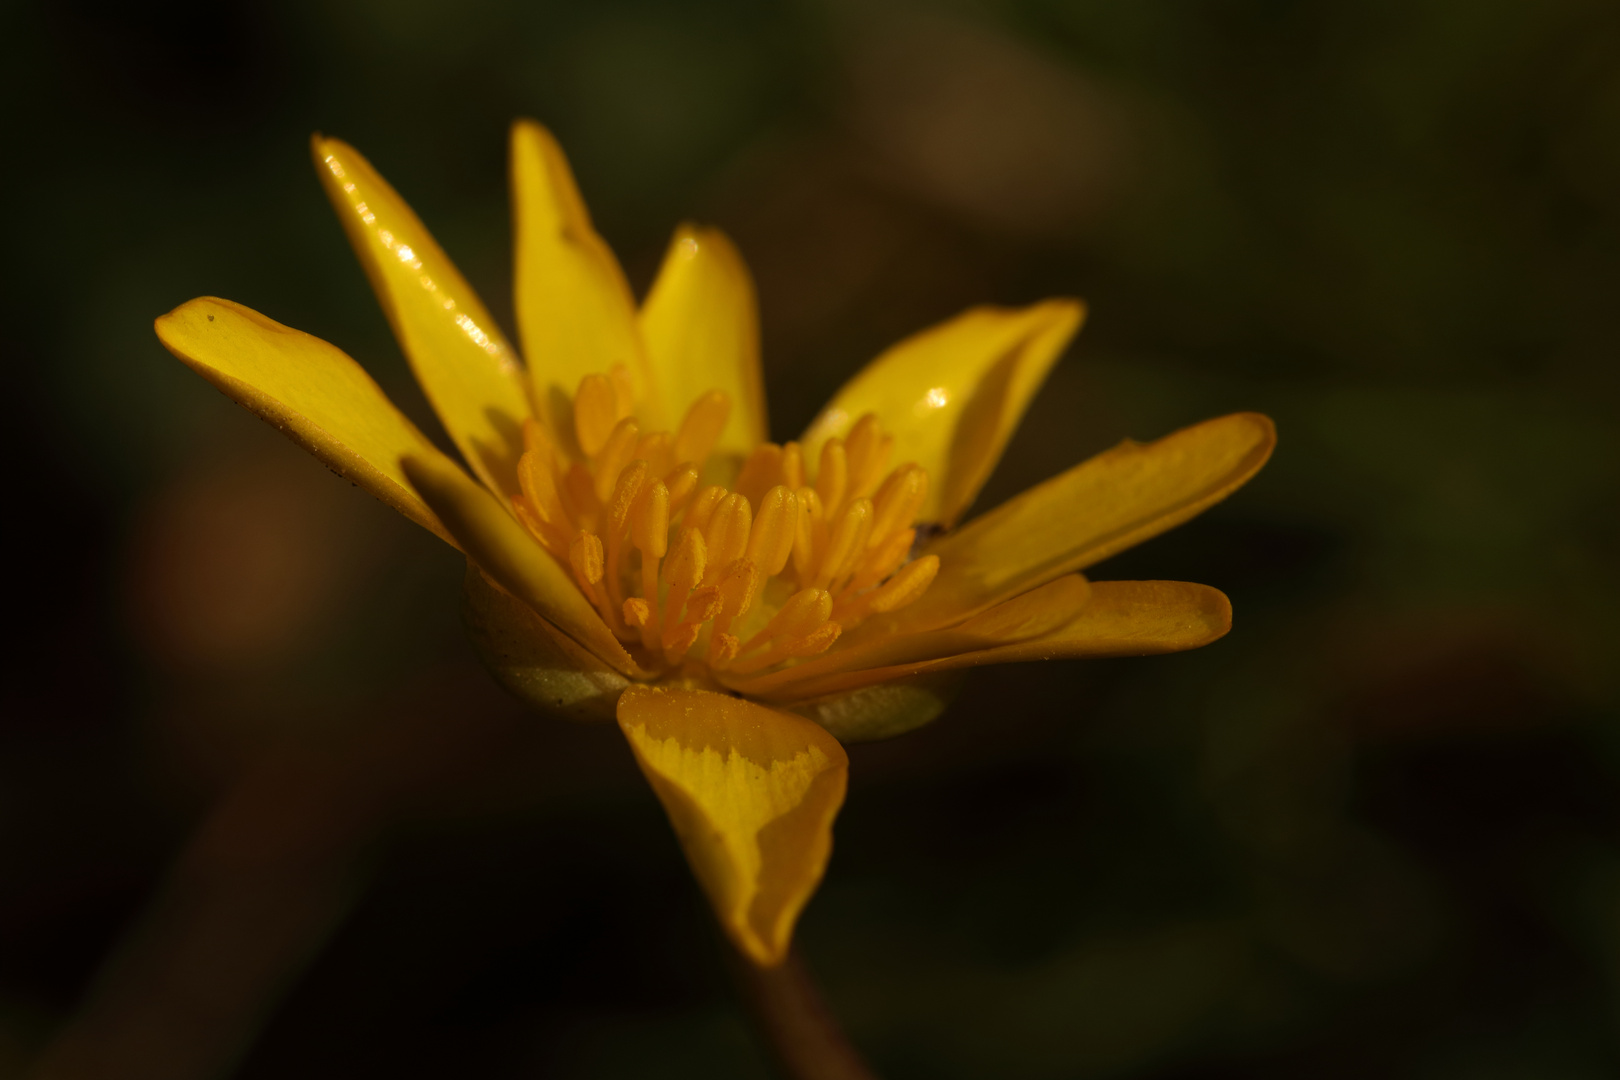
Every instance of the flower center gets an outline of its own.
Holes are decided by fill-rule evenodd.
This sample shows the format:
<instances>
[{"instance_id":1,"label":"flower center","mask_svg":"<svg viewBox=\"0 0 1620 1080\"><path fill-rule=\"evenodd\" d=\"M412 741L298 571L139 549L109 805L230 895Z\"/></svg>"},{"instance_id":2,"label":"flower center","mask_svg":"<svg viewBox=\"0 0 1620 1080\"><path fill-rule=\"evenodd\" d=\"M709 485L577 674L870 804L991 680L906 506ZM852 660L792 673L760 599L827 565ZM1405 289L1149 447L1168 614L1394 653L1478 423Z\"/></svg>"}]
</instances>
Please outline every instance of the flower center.
<instances>
[{"instance_id":1,"label":"flower center","mask_svg":"<svg viewBox=\"0 0 1620 1080\"><path fill-rule=\"evenodd\" d=\"M892 443L871 414L861 417L845 439L828 439L821 448L813 479L798 443L761 444L745 459L731 489L699 483L730 411L728 395L712 390L693 403L676 432L643 433L633 418L629 378L623 368L584 377L573 400L573 446L533 419L526 421L513 510L538 542L572 569L577 583L621 642L641 649L651 667L671 667L695 659L718 671L746 674L827 650L843 632L871 614L896 610L921 596L938 572L938 556L909 559L917 534L912 524L927 492L927 471L912 463L887 470Z\"/></svg>"}]
</instances>

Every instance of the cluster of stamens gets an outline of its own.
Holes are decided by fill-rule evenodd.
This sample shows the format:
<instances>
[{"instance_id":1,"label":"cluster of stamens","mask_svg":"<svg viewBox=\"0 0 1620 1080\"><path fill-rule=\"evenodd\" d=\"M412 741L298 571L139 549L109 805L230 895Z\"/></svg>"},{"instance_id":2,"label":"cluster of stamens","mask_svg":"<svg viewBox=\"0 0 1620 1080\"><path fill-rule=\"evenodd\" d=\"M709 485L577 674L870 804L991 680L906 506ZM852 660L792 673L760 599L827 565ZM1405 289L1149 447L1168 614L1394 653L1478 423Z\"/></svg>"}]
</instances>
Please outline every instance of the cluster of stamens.
<instances>
[{"instance_id":1,"label":"cluster of stamens","mask_svg":"<svg viewBox=\"0 0 1620 1080\"><path fill-rule=\"evenodd\" d=\"M761 444L744 461L732 487L699 486L705 464L726 423L731 402L723 392L711 391L692 404L676 432L643 433L634 418L629 376L619 369L583 378L573 402L573 447L532 419L526 423L513 510L539 543L571 568L577 583L621 642L639 647L652 667L673 667L688 659L705 661L712 670L746 674L827 650L845 629L874 613L893 611L920 597L938 572L937 556L909 559L917 535L913 522L927 492L928 474L914 463L886 471L892 443L869 413L842 439L828 439L821 447L813 481L798 443Z\"/></svg>"}]
</instances>

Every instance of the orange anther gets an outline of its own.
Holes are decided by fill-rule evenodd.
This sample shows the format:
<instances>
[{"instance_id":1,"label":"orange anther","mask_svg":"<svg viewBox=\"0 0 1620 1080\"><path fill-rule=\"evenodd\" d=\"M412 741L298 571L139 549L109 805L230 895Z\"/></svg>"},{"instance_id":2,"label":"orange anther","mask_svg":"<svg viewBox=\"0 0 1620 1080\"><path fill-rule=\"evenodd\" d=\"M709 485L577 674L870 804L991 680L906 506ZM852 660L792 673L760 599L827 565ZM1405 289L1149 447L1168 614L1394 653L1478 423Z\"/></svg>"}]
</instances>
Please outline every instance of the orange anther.
<instances>
[{"instance_id":1,"label":"orange anther","mask_svg":"<svg viewBox=\"0 0 1620 1080\"><path fill-rule=\"evenodd\" d=\"M679 461L691 461L700 465L707 459L724 428L729 415L730 403L729 396L722 391L713 390L700 397L691 405L681 423L673 445L674 460Z\"/></svg>"},{"instance_id":2,"label":"orange anther","mask_svg":"<svg viewBox=\"0 0 1620 1080\"><path fill-rule=\"evenodd\" d=\"M780 636L798 638L810 632L827 620L831 613L833 604L831 595L824 590L805 589L793 595L760 631L750 641L746 651Z\"/></svg>"},{"instance_id":3,"label":"orange anther","mask_svg":"<svg viewBox=\"0 0 1620 1080\"><path fill-rule=\"evenodd\" d=\"M805 484L804 466L802 450L799 443L795 441L784 444L782 448L781 471L781 483L796 491Z\"/></svg>"},{"instance_id":4,"label":"orange anther","mask_svg":"<svg viewBox=\"0 0 1620 1080\"><path fill-rule=\"evenodd\" d=\"M648 470L646 461L636 460L620 472L606 502L608 533L610 539L615 539L622 535L627 525L630 513L647 480Z\"/></svg>"},{"instance_id":5,"label":"orange anther","mask_svg":"<svg viewBox=\"0 0 1620 1080\"><path fill-rule=\"evenodd\" d=\"M722 632L714 634L709 653L709 663L716 668L724 668L736 657L739 647L739 641L737 637L729 633Z\"/></svg>"},{"instance_id":6,"label":"orange anther","mask_svg":"<svg viewBox=\"0 0 1620 1080\"><path fill-rule=\"evenodd\" d=\"M875 414L867 413L858 420L848 436L845 446L848 463L848 498L866 497L875 490L881 478L890 443L886 443Z\"/></svg>"},{"instance_id":7,"label":"orange anther","mask_svg":"<svg viewBox=\"0 0 1620 1080\"><path fill-rule=\"evenodd\" d=\"M896 469L884 483L874 499L875 517L868 545L875 548L883 544L896 532L909 528L927 493L928 479L926 471L913 463Z\"/></svg>"},{"instance_id":8,"label":"orange anther","mask_svg":"<svg viewBox=\"0 0 1620 1080\"><path fill-rule=\"evenodd\" d=\"M797 498L789 488L779 485L772 488L761 497L746 549L747 556L756 562L767 577L776 575L784 568L793 549L797 533L799 509Z\"/></svg>"},{"instance_id":9,"label":"orange anther","mask_svg":"<svg viewBox=\"0 0 1620 1080\"><path fill-rule=\"evenodd\" d=\"M864 552L866 538L871 529L873 512L870 500L858 499L842 511L836 524L832 529L825 554L821 556L814 583L816 588L828 588L838 582L849 572L856 557Z\"/></svg>"},{"instance_id":10,"label":"orange anther","mask_svg":"<svg viewBox=\"0 0 1620 1080\"><path fill-rule=\"evenodd\" d=\"M828 515L835 513L840 509L849 481L847 453L841 440L830 439L823 443L815 489Z\"/></svg>"},{"instance_id":11,"label":"orange anther","mask_svg":"<svg viewBox=\"0 0 1620 1080\"><path fill-rule=\"evenodd\" d=\"M831 647L841 634L842 626L837 622L830 621L824 623L814 631L792 643L787 648L788 654L797 657L805 657L817 655Z\"/></svg>"},{"instance_id":12,"label":"orange anther","mask_svg":"<svg viewBox=\"0 0 1620 1080\"><path fill-rule=\"evenodd\" d=\"M779 482L782 448L774 443L764 443L755 448L745 461L734 485L735 491L756 506L766 490Z\"/></svg>"},{"instance_id":13,"label":"orange anther","mask_svg":"<svg viewBox=\"0 0 1620 1080\"><path fill-rule=\"evenodd\" d=\"M618 396L612 380L606 375L593 373L583 377L574 398L573 407L576 441L586 457L595 457L602 448L620 419Z\"/></svg>"},{"instance_id":14,"label":"orange anther","mask_svg":"<svg viewBox=\"0 0 1620 1080\"><path fill-rule=\"evenodd\" d=\"M681 513L690 497L697 491L698 471L694 465L686 463L670 471L664 478L664 482L669 491L670 515Z\"/></svg>"},{"instance_id":15,"label":"orange anther","mask_svg":"<svg viewBox=\"0 0 1620 1080\"><path fill-rule=\"evenodd\" d=\"M795 494L800 506L792 555L796 574L802 586L813 578L817 565L817 553L825 548L826 532L823 508L819 495L813 488L802 488Z\"/></svg>"},{"instance_id":16,"label":"orange anther","mask_svg":"<svg viewBox=\"0 0 1620 1080\"><path fill-rule=\"evenodd\" d=\"M633 511L631 523L631 539L635 547L648 557L661 558L665 555L668 545L669 513L669 493L662 481L654 480L643 488Z\"/></svg>"},{"instance_id":17,"label":"orange anther","mask_svg":"<svg viewBox=\"0 0 1620 1080\"><path fill-rule=\"evenodd\" d=\"M705 529L715 510L728 494L725 488L716 485L704 488L694 497L686 511L682 521L683 526Z\"/></svg>"},{"instance_id":18,"label":"orange anther","mask_svg":"<svg viewBox=\"0 0 1620 1080\"><path fill-rule=\"evenodd\" d=\"M593 533L582 532L570 543L569 554L570 563L576 575L585 586L593 586L602 580L604 569L603 547L600 538Z\"/></svg>"},{"instance_id":19,"label":"orange anther","mask_svg":"<svg viewBox=\"0 0 1620 1080\"><path fill-rule=\"evenodd\" d=\"M753 516L748 501L739 494L731 494L722 499L711 516L704 532L710 558L710 570L706 580L712 583L718 572L745 554Z\"/></svg>"},{"instance_id":20,"label":"orange anther","mask_svg":"<svg viewBox=\"0 0 1620 1080\"><path fill-rule=\"evenodd\" d=\"M623 602L623 614L625 622L631 627L640 628L648 625L651 617L651 609L647 600L640 598L629 598Z\"/></svg>"},{"instance_id":21,"label":"orange anther","mask_svg":"<svg viewBox=\"0 0 1620 1080\"><path fill-rule=\"evenodd\" d=\"M600 500L606 502L622 471L631 463L640 430L634 420L626 418L615 426L593 463L595 493Z\"/></svg>"},{"instance_id":22,"label":"orange anther","mask_svg":"<svg viewBox=\"0 0 1620 1080\"><path fill-rule=\"evenodd\" d=\"M613 366L608 373L612 386L616 421L631 415L634 409L634 389L632 377L627 366L621 363Z\"/></svg>"},{"instance_id":23,"label":"orange anther","mask_svg":"<svg viewBox=\"0 0 1620 1080\"><path fill-rule=\"evenodd\" d=\"M880 613L896 610L919 598L932 582L939 569L939 557L934 555L928 555L913 561L901 569L886 583L869 596L866 602L867 610Z\"/></svg>"}]
</instances>

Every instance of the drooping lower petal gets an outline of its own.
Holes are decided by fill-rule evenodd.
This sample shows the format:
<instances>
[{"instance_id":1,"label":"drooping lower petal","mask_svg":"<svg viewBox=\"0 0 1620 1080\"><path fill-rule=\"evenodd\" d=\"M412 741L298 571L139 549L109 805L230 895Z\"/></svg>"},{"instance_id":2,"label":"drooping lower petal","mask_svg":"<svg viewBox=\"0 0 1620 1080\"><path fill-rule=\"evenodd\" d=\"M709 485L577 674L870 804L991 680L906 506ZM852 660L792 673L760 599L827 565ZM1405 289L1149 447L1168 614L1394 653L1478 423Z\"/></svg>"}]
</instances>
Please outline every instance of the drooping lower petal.
<instances>
[{"instance_id":1,"label":"drooping lower petal","mask_svg":"<svg viewBox=\"0 0 1620 1080\"><path fill-rule=\"evenodd\" d=\"M620 697L617 717L641 768L663 804L695 874L710 899L720 923L737 947L756 963L770 967L785 958L796 919L820 881L831 851L831 825L843 801L847 783L847 756L839 742L812 721L729 696L706 691L633 686Z\"/></svg>"},{"instance_id":2,"label":"drooping lower petal","mask_svg":"<svg viewBox=\"0 0 1620 1080\"><path fill-rule=\"evenodd\" d=\"M530 413L524 374L515 354L476 294L410 207L360 153L340 140L317 136L311 141L317 172L419 383L458 449L485 484L507 497L516 491L515 471L522 422Z\"/></svg>"},{"instance_id":3,"label":"drooping lower petal","mask_svg":"<svg viewBox=\"0 0 1620 1080\"><path fill-rule=\"evenodd\" d=\"M1090 598L1067 622L1046 632L1017 642L940 657L854 671L846 671L782 684L757 696L773 702L811 701L901 679L986 665L1057 659L1144 656L1183 651L1207 645L1225 635L1231 628L1231 604L1221 591L1201 584L1169 581L1092 582Z\"/></svg>"},{"instance_id":4,"label":"drooping lower petal","mask_svg":"<svg viewBox=\"0 0 1620 1080\"><path fill-rule=\"evenodd\" d=\"M1239 413L1196 424L1146 445L1127 441L1023 493L928 546L925 551L940 558L940 571L927 594L909 608L861 628L867 636L944 627L1060 576L1080 570L1188 520L1236 490L1263 466L1276 443L1272 420L1256 413Z\"/></svg>"},{"instance_id":5,"label":"drooping lower petal","mask_svg":"<svg viewBox=\"0 0 1620 1080\"><path fill-rule=\"evenodd\" d=\"M894 460L918 462L935 480L918 512L920 520L951 526L971 503L988 478L1029 403L1080 324L1085 308L1075 300L1051 300L1022 309L976 307L900 342L881 354L837 392L800 439L807 455L815 456L828 438L847 436L862 414L872 412L895 438Z\"/></svg>"},{"instance_id":6,"label":"drooping lower petal","mask_svg":"<svg viewBox=\"0 0 1620 1080\"><path fill-rule=\"evenodd\" d=\"M460 471L389 401L374 380L350 357L326 341L276 322L240 304L214 298L193 299L155 321L158 338L175 355L227 395L289 436L329 467L455 546L458 542L410 484L401 464L402 456L413 455L438 462L441 468Z\"/></svg>"}]
</instances>

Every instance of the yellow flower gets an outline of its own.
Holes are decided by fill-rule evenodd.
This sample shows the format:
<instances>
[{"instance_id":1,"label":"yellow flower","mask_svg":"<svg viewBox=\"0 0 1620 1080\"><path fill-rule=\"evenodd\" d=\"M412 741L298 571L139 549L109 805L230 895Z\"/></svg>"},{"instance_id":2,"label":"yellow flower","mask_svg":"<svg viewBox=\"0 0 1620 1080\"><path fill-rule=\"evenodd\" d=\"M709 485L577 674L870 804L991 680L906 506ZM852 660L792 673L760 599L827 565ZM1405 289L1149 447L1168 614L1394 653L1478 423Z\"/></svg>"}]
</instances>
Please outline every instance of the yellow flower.
<instances>
[{"instance_id":1,"label":"yellow flower","mask_svg":"<svg viewBox=\"0 0 1620 1080\"><path fill-rule=\"evenodd\" d=\"M1125 442L955 529L989 475L1022 413L1084 316L1081 303L1056 299L1021 309L977 308L892 346L841 389L796 443L768 443L752 283L734 247L714 229L680 227L648 297L638 308L612 252L593 229L563 154L543 127L520 121L511 138L516 317L526 366L416 215L358 152L336 139L313 139L315 165L420 384L476 479L414 428L353 359L333 346L227 300L199 298L156 320L158 336L184 362L333 468L467 554L466 612L469 631L496 675L536 706L576 717L616 718L729 936L759 965L784 958L796 918L821 879L847 782L844 741L893 735L937 716L949 673L987 663L1162 653L1202 646L1228 631L1231 607L1217 589L1179 582L1088 582L1078 571L1192 517L1248 480L1270 455L1275 431L1265 416L1237 413L1144 444Z\"/></svg>"}]
</instances>

